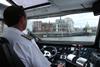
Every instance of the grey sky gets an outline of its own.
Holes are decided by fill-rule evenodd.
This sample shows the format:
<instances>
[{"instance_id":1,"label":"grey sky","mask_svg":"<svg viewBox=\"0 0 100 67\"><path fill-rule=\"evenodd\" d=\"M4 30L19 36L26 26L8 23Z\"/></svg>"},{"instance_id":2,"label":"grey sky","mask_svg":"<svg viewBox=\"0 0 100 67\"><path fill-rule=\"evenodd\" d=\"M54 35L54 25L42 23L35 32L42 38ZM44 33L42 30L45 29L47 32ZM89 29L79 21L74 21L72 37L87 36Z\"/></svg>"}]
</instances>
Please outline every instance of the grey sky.
<instances>
[{"instance_id":1,"label":"grey sky","mask_svg":"<svg viewBox=\"0 0 100 67\"><path fill-rule=\"evenodd\" d=\"M88 23L91 27L96 27L98 24L99 16L94 16L92 12L88 13L75 14L64 16L62 16L62 19L68 18L72 18L72 19L74 22L74 27L78 27L81 28L86 27L84 26ZM47 22L51 21L49 22L54 23L56 19L59 19L61 17L54 17L50 18L38 19L34 19L28 20L28 24L27 29L28 27L31 31L32 27L32 22L35 21L41 21L49 23Z\"/></svg>"},{"instance_id":2,"label":"grey sky","mask_svg":"<svg viewBox=\"0 0 100 67\"><path fill-rule=\"evenodd\" d=\"M87 23L91 26L94 27L98 25L99 16L94 16L92 12L90 13L85 13L77 14L66 16L64 16L64 18L68 17L72 18L74 22L74 26L76 27L80 27L80 28L85 26Z\"/></svg>"}]
</instances>

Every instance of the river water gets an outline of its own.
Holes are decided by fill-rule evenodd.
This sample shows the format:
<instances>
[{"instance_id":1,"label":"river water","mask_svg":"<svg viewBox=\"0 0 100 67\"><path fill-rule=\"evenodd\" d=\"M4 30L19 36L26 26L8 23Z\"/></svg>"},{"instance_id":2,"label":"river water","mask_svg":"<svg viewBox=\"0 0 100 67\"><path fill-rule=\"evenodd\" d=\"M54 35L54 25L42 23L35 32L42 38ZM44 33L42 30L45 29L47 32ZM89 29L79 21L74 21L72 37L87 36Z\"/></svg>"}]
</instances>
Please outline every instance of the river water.
<instances>
[{"instance_id":1,"label":"river water","mask_svg":"<svg viewBox=\"0 0 100 67\"><path fill-rule=\"evenodd\" d=\"M75 36L71 37L56 37L52 38L54 37L50 38L52 37L42 38L42 40L53 41L80 41L93 42L95 41L96 36Z\"/></svg>"}]
</instances>

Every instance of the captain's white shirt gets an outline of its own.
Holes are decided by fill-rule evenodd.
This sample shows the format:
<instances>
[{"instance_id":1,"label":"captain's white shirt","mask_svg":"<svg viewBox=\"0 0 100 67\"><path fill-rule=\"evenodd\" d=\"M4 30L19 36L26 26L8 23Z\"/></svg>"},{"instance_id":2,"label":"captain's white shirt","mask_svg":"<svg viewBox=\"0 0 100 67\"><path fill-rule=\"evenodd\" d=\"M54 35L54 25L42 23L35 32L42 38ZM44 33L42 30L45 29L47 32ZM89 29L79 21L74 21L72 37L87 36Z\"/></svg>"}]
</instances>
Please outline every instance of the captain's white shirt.
<instances>
[{"instance_id":1,"label":"captain's white shirt","mask_svg":"<svg viewBox=\"0 0 100 67\"><path fill-rule=\"evenodd\" d=\"M33 38L31 41L21 36L24 34L19 30L15 28L11 27L9 27L4 30L4 35L3 36L8 39L8 40L13 47L13 48L15 52L24 64L25 66L26 67L50 67L51 63L46 59L48 58L45 58L40 50L37 45L35 41L34 40Z\"/></svg>"}]
</instances>

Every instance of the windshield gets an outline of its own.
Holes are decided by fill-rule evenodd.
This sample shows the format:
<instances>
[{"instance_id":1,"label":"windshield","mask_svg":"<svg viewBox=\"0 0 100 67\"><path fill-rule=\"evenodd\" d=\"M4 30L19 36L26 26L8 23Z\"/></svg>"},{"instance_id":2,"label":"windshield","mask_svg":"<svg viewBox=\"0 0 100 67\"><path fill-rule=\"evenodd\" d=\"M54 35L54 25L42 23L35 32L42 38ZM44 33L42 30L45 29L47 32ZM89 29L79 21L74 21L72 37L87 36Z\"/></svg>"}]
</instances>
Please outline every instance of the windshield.
<instances>
[{"instance_id":1,"label":"windshield","mask_svg":"<svg viewBox=\"0 0 100 67\"><path fill-rule=\"evenodd\" d=\"M96 33L98 25L99 20L99 16L94 16L92 12L88 12L90 13L85 13L75 14L67 15L58 17L54 17L39 19L28 19L28 23L27 28L28 29L34 34L41 38L42 40L55 41L86 41L93 42L95 41Z\"/></svg>"}]
</instances>

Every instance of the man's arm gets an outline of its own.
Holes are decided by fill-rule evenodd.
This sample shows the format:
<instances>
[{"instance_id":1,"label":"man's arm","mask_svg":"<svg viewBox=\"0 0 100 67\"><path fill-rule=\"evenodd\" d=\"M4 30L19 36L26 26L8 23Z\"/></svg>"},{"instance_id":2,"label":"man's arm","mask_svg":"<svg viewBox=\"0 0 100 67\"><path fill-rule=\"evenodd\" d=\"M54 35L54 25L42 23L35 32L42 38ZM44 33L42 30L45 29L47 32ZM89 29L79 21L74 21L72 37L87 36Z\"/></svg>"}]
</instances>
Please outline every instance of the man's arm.
<instances>
[{"instance_id":1,"label":"man's arm","mask_svg":"<svg viewBox=\"0 0 100 67\"><path fill-rule=\"evenodd\" d=\"M64 67L64 64L59 64L57 65L51 65L51 67Z\"/></svg>"},{"instance_id":2,"label":"man's arm","mask_svg":"<svg viewBox=\"0 0 100 67\"><path fill-rule=\"evenodd\" d=\"M64 67L64 64L58 64L57 67Z\"/></svg>"}]
</instances>

